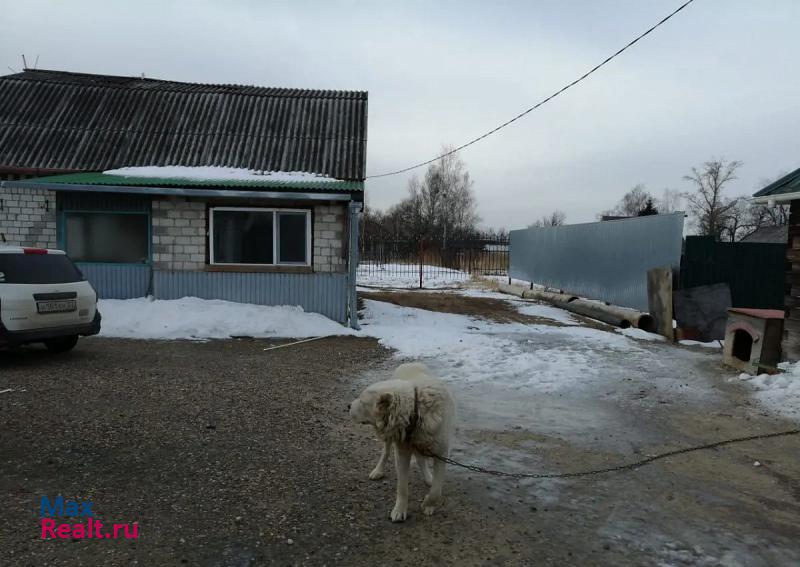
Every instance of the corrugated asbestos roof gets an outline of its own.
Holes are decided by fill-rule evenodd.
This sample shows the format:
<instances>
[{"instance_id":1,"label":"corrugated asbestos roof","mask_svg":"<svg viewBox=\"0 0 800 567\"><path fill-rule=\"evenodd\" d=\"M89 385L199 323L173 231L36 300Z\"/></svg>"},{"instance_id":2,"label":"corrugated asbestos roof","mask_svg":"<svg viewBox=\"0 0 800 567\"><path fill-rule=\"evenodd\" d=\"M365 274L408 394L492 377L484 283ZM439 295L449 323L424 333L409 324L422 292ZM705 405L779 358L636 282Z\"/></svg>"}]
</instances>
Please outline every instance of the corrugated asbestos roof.
<instances>
[{"instance_id":1,"label":"corrugated asbestos roof","mask_svg":"<svg viewBox=\"0 0 800 567\"><path fill-rule=\"evenodd\" d=\"M794 171L768 185L753 195L753 197L764 197L791 193L800 192L800 167Z\"/></svg>"},{"instance_id":2,"label":"corrugated asbestos roof","mask_svg":"<svg viewBox=\"0 0 800 567\"><path fill-rule=\"evenodd\" d=\"M202 179L139 177L131 176L109 175L101 173L76 173L43 177L16 182L18 184L32 185L41 184L111 186L181 188L204 187L231 188L246 190L251 189L280 188L284 190L305 190L346 192L355 191L363 191L363 182L326 179L299 181L273 180Z\"/></svg>"},{"instance_id":3,"label":"corrugated asbestos roof","mask_svg":"<svg viewBox=\"0 0 800 567\"><path fill-rule=\"evenodd\" d=\"M42 70L26 70L21 73L0 77L0 167L8 167L99 171L128 166L161 165L203 166L215 165L266 171L305 171L344 180L364 180L365 174L367 131L367 92L310 90L231 85L209 85L140 78L84 74Z\"/></svg>"},{"instance_id":4,"label":"corrugated asbestos roof","mask_svg":"<svg viewBox=\"0 0 800 567\"><path fill-rule=\"evenodd\" d=\"M752 233L741 240L742 242L765 243L779 243L786 244L788 241L788 228L787 224L782 226L774 226L762 227L756 230Z\"/></svg>"}]
</instances>

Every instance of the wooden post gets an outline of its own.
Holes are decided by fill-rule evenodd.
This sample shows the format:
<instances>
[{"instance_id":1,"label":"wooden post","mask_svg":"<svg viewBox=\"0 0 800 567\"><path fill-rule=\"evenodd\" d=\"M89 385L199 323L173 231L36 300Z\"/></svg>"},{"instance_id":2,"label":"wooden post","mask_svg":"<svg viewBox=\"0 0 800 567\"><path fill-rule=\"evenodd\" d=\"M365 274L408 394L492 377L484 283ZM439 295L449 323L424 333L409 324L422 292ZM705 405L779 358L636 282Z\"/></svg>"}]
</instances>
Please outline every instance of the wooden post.
<instances>
[{"instance_id":1,"label":"wooden post","mask_svg":"<svg viewBox=\"0 0 800 567\"><path fill-rule=\"evenodd\" d=\"M420 240L419 245L419 254L418 252L419 260L419 289L423 289L423 258L424 248L422 240Z\"/></svg>"},{"instance_id":2,"label":"wooden post","mask_svg":"<svg viewBox=\"0 0 800 567\"><path fill-rule=\"evenodd\" d=\"M670 340L674 340L673 318L672 271L671 267L648 269L647 276L648 306L650 315L655 319L655 324L656 332Z\"/></svg>"}]
</instances>

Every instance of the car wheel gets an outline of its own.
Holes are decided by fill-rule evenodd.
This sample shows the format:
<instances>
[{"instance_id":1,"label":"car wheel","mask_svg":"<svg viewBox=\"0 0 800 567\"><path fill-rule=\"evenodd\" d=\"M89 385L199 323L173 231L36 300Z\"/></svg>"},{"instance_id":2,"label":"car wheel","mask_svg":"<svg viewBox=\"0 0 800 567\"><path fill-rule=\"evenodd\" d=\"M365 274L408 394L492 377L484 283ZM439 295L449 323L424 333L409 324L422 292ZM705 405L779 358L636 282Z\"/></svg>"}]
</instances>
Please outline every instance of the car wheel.
<instances>
[{"instance_id":1,"label":"car wheel","mask_svg":"<svg viewBox=\"0 0 800 567\"><path fill-rule=\"evenodd\" d=\"M45 345L48 350L55 353L62 353L71 350L77 343L78 339L78 335L71 336L48 340L44 342Z\"/></svg>"}]
</instances>

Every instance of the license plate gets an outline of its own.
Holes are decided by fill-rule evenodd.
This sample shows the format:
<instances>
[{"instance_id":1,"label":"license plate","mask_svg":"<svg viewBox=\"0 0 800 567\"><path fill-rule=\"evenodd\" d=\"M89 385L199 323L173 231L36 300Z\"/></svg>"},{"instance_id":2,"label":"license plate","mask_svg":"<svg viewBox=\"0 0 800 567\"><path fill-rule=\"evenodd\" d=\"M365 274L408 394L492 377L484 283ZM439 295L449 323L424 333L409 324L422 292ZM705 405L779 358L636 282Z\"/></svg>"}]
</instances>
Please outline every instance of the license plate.
<instances>
[{"instance_id":1,"label":"license plate","mask_svg":"<svg viewBox=\"0 0 800 567\"><path fill-rule=\"evenodd\" d=\"M61 300L41 301L37 302L37 310L39 314L48 313L55 313L75 311L77 309L76 300L71 299L69 300Z\"/></svg>"}]
</instances>

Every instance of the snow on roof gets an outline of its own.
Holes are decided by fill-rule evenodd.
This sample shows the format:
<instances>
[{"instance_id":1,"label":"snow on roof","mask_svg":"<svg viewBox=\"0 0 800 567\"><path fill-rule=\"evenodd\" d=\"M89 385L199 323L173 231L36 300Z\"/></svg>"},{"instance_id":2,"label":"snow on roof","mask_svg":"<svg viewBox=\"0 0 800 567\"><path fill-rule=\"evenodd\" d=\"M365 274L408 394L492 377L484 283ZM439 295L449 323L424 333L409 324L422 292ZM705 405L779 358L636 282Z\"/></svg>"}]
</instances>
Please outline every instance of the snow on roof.
<instances>
[{"instance_id":1,"label":"snow on roof","mask_svg":"<svg viewBox=\"0 0 800 567\"><path fill-rule=\"evenodd\" d=\"M323 181L327 180L336 181L338 180L321 174L304 172L286 172L280 171L264 172L239 168L234 168L215 166L141 166L137 167L127 167L103 171L107 175L170 179L217 180L266 181L291 182Z\"/></svg>"}]
</instances>

